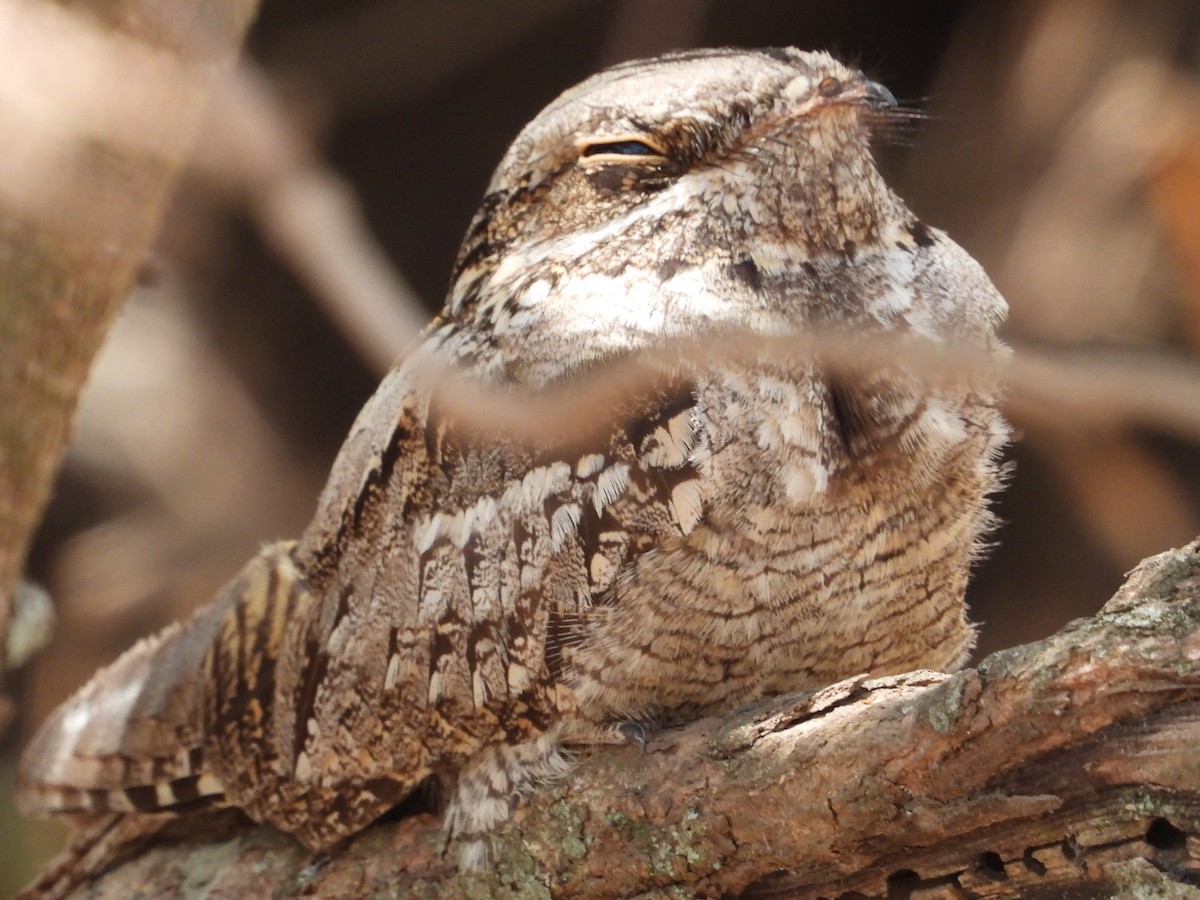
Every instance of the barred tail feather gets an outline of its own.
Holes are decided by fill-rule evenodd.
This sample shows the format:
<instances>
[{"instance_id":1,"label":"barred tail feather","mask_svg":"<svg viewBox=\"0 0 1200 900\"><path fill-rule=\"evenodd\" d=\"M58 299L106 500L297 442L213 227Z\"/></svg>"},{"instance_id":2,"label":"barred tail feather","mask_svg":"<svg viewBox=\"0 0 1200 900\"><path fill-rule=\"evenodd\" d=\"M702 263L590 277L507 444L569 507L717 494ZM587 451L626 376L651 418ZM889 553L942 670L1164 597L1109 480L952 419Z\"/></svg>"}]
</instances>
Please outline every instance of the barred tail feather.
<instances>
[{"instance_id":1,"label":"barred tail feather","mask_svg":"<svg viewBox=\"0 0 1200 900\"><path fill-rule=\"evenodd\" d=\"M182 811L224 802L226 790L204 761L205 662L224 625L245 592L246 572L184 624L172 625L153 637L144 639L99 673L45 721L24 751L18 773L16 798L19 808L28 815L47 816L64 813ZM290 545L275 545L256 557L246 570L272 565L276 556L289 554Z\"/></svg>"},{"instance_id":2,"label":"barred tail feather","mask_svg":"<svg viewBox=\"0 0 1200 900\"><path fill-rule=\"evenodd\" d=\"M173 647L200 636L177 624L137 644L96 676L44 723L25 750L18 775L17 802L21 810L29 815L106 811L145 811L174 807L186 797L193 801L222 793L220 786L201 776L202 754L197 726L200 706L195 683L189 680L169 685L157 662L169 658Z\"/></svg>"}]
</instances>

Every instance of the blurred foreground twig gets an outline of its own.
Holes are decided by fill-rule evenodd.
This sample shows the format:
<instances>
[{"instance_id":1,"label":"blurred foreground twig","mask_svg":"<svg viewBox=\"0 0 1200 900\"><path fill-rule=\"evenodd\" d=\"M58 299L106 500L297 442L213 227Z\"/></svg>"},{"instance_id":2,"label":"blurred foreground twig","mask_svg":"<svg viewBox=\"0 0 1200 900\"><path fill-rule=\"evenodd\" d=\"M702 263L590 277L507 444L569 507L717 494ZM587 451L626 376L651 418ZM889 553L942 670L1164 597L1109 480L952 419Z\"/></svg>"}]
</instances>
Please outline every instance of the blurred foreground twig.
<instances>
[{"instance_id":1,"label":"blurred foreground twig","mask_svg":"<svg viewBox=\"0 0 1200 900\"><path fill-rule=\"evenodd\" d=\"M1050 416L1059 426L1150 429L1200 442L1200 363L1184 358L1172 359L1149 353L1056 351L1022 344L1010 355L991 355L981 350L886 334L827 328L811 328L802 333L765 337L724 330L699 338L683 340L594 366L578 380L536 391L501 390L460 377L431 362L414 366L414 374L436 388L440 412L459 418L458 427L490 435L505 435L519 441L547 441L547 434L571 434L572 440L603 434L627 397L652 391L694 369L694 359L799 365L813 364L830 376L855 376L887 370L903 371L933 384L1002 384L1006 403L1015 417L1035 421Z\"/></svg>"}]
</instances>

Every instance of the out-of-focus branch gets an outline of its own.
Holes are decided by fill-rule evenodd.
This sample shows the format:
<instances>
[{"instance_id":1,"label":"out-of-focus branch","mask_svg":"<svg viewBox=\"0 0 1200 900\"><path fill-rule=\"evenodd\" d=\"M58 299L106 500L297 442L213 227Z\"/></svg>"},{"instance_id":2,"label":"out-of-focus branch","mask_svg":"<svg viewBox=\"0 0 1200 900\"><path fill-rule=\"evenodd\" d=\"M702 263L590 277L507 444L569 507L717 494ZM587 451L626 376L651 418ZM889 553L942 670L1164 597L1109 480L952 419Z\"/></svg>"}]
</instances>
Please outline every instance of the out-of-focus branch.
<instances>
[{"instance_id":1,"label":"out-of-focus branch","mask_svg":"<svg viewBox=\"0 0 1200 900\"><path fill-rule=\"evenodd\" d=\"M1178 535L1200 533L1200 518L1184 486L1164 459L1147 451L1141 436L1119 428L1080 428L1068 419L1064 428L1057 427L1045 416L1046 426L1030 429L1027 440L1046 466L1056 474L1059 484L1069 492L1081 514L1081 524L1116 567L1127 568L1130 561L1140 559L1156 549L1177 540Z\"/></svg>"},{"instance_id":2,"label":"out-of-focus branch","mask_svg":"<svg viewBox=\"0 0 1200 900\"><path fill-rule=\"evenodd\" d=\"M246 205L267 240L309 286L313 295L369 365L382 375L424 326L428 316L418 297L378 245L351 186L321 159L304 133L296 127L269 80L250 63L243 63L224 83L213 104L211 136L199 148L195 163L202 174L232 189ZM565 12L571 7L532 1L512 7L502 20L512 35L491 28L476 35L481 45L473 45L471 23L481 19L475 6L441 5L432 21L424 21L419 10L389 2L378 3L321 25L320 44L354 43L354 54L321 54L321 58L361 68L382 33L389 36L384 60L372 67L367 90L380 90L381 74L399 65L405 74L404 86L426 85L434 75L447 76L477 53ZM681 0L644 10L639 3L621 5L604 58L619 59L692 44L703 20L707 0ZM452 43L435 42L442 50L437 59L414 67L414 54L398 53L393 41L397 35L412 36L424 28L445 29L458 17L462 18ZM337 78L322 80L326 90L339 94ZM353 89L362 91L365 80L356 78ZM448 47L462 58L450 59L444 51Z\"/></svg>"},{"instance_id":3,"label":"out-of-focus branch","mask_svg":"<svg viewBox=\"0 0 1200 900\"><path fill-rule=\"evenodd\" d=\"M1149 180L1150 189L1155 211L1162 226L1165 237L1175 254L1185 295L1181 318L1183 335L1193 349L1200 352L1200 218L1195 214L1200 205L1200 115L1193 115L1191 132L1160 159Z\"/></svg>"},{"instance_id":4,"label":"out-of-focus branch","mask_svg":"<svg viewBox=\"0 0 1200 900\"><path fill-rule=\"evenodd\" d=\"M225 0L202 4L117 0L92 7L38 0L11 0L0 4L0 214L0 638L8 632L11 598L70 432L71 415L90 364L130 286L159 221L167 193L192 145L214 77L232 61L257 7L255 0ZM0 673L3 669L5 640L0 639Z\"/></svg>"},{"instance_id":5,"label":"out-of-focus branch","mask_svg":"<svg viewBox=\"0 0 1200 900\"><path fill-rule=\"evenodd\" d=\"M350 184L320 159L307 137L294 125L268 80L247 61L223 80L212 107L210 137L198 147L195 163L201 173L231 189L248 208L266 239L310 287L314 297L376 372L385 373L401 350L420 332L428 317L418 297L379 247Z\"/></svg>"},{"instance_id":6,"label":"out-of-focus branch","mask_svg":"<svg viewBox=\"0 0 1200 900\"><path fill-rule=\"evenodd\" d=\"M1066 351L1016 344L1013 362L1004 378L1008 407L1014 416L1032 422L1045 415L1057 416L1060 426L1074 425L1079 428L1140 427L1200 442L1200 363L1193 359L1158 352L1114 351Z\"/></svg>"},{"instance_id":7,"label":"out-of-focus branch","mask_svg":"<svg viewBox=\"0 0 1200 900\"><path fill-rule=\"evenodd\" d=\"M1012 390L1011 417L1028 426L1014 491L1004 501L1009 521L1002 557L1026 560L1021 569L1048 575L1032 558L1062 558L1049 539L1058 529L1047 522L1060 497L1071 511L1060 525L1081 525L1094 540L1074 544L1078 553L1103 552L1112 571L1125 571L1145 550L1195 533L1199 521L1194 496L1194 431L1175 428L1155 385L1174 381L1167 397L1197 391L1200 380L1181 363L1187 341L1200 348L1200 269L1199 84L1195 62L1187 52L1196 18L1195 4L1049 1L1030 5L971 4L960 20L929 91L929 117L917 152L906 157L907 178L899 192L928 220L947 230L983 264L1010 304L1009 333L1058 346L1098 344L1123 345L1133 352L1052 354L1079 364L1066 378L1071 394L1095 403L1059 403L1053 394L1063 377L1039 385L1036 363ZM1179 438L1168 447L1122 430L1128 424L1144 425ZM1069 599L1055 615L1078 615L1085 601L1082 592ZM1042 489L1028 490L1046 465L1054 479ZM997 622L1009 617L984 608L980 617ZM1038 577L1047 598L1056 592Z\"/></svg>"}]
</instances>

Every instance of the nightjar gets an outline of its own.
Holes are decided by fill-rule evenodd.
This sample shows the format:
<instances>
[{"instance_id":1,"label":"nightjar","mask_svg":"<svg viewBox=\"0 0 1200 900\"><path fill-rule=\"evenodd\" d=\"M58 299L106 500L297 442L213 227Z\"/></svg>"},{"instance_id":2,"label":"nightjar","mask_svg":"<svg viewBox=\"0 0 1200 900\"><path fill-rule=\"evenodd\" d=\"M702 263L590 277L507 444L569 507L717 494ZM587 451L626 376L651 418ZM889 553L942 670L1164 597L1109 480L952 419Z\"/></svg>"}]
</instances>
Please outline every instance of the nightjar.
<instances>
[{"instance_id":1,"label":"nightjar","mask_svg":"<svg viewBox=\"0 0 1200 900\"><path fill-rule=\"evenodd\" d=\"M732 334L777 337L829 328L963 345L985 355L1005 352L994 334L1006 305L978 264L943 233L921 222L885 184L871 155L872 130L896 107L890 92L827 54L789 49L692 51L615 66L559 96L520 133L499 165L460 249L444 309L365 406L338 457L312 523L297 541L267 546L207 608L128 651L52 715L25 752L18 795L28 812L139 811L233 805L319 849L352 835L432 778L448 799L446 826L461 839L466 864L481 861L487 832L508 816L513 796L564 768L563 745L603 742L855 674L960 667L974 642L963 601L969 566L989 521L986 498L998 486L997 454L1008 436L991 386L968 377L931 384L906 369L902 357L875 372L833 376L807 356L760 358L705 352ZM445 398L438 372L471 379L499 397L572 387L626 358L686 344L694 349L611 409L581 410L599 422L547 421L524 437L482 433Z\"/></svg>"}]
</instances>

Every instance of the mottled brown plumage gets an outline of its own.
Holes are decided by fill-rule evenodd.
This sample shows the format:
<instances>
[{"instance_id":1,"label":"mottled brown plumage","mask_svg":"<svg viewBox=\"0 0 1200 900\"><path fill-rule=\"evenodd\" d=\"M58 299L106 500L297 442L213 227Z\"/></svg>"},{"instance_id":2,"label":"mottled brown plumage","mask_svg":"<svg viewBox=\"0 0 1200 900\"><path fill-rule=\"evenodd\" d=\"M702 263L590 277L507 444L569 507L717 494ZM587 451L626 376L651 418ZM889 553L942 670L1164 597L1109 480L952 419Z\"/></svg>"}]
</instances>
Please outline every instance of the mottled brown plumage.
<instances>
[{"instance_id":1,"label":"mottled brown plumage","mask_svg":"<svg viewBox=\"0 0 1200 900\"><path fill-rule=\"evenodd\" d=\"M857 673L959 667L973 643L962 598L1007 431L987 387L967 381L929 385L896 367L861 377L833 379L808 360L690 358L626 400L601 430L551 425L537 442L479 435L440 401L430 366L448 367L498 389L560 387L630 353L731 331L765 335L832 327L956 342L993 354L1004 303L978 265L942 233L921 223L882 181L870 153L871 130L895 103L887 91L823 53L706 50L616 66L560 96L520 134L501 163L459 253L445 310L362 411L336 463L313 522L298 542L267 547L208 609L126 655L53 716L25 756L20 797L31 811L168 808L230 802L320 848L359 830L432 776L446 787L448 828L463 838L467 862L479 862L482 836L508 813L513 794L563 770L562 744L613 740L627 724L664 725Z\"/></svg>"}]
</instances>

